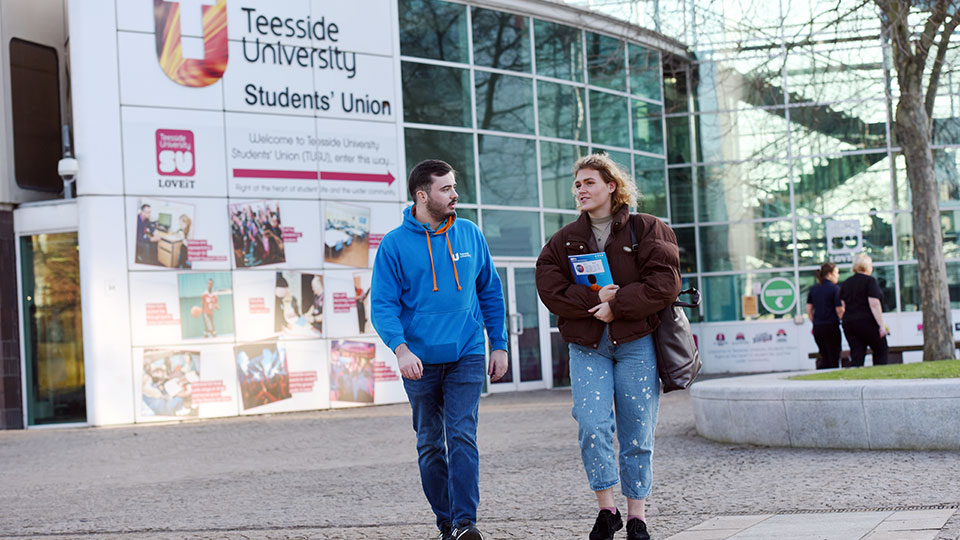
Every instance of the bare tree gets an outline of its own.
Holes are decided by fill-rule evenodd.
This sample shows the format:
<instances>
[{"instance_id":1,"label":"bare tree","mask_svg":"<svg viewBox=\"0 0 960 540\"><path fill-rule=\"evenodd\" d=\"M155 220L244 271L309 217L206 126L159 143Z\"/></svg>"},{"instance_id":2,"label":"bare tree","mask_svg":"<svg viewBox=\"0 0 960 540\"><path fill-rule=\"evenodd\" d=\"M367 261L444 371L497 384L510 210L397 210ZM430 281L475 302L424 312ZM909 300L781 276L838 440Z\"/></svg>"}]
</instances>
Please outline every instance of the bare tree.
<instances>
[{"instance_id":1,"label":"bare tree","mask_svg":"<svg viewBox=\"0 0 960 540\"><path fill-rule=\"evenodd\" d=\"M935 0L919 35L913 33L909 19L913 6L913 0L875 0L880 9L884 33L891 45L900 93L895 115L896 133L905 158L912 197L913 228L923 312L924 361L954 358L953 325L942 239L938 183L935 174L932 148L933 128L933 109L948 47L953 33L960 22L960 3L955 0ZM928 57L932 51L936 55L927 72ZM931 7L928 1L924 7Z\"/></svg>"}]
</instances>

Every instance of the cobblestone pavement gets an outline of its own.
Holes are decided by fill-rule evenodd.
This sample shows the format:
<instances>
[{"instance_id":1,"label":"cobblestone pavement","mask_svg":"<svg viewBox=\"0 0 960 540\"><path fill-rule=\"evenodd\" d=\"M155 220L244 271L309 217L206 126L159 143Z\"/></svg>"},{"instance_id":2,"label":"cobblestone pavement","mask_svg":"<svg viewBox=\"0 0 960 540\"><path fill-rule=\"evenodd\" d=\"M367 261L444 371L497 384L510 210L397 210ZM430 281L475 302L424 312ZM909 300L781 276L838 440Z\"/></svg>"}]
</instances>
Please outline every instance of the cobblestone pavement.
<instances>
[{"instance_id":1,"label":"cobblestone pavement","mask_svg":"<svg viewBox=\"0 0 960 540\"><path fill-rule=\"evenodd\" d=\"M91 539L402 539L433 538L432 517L420 488L408 405L201 421L164 425L0 432L0 538ZM664 395L656 441L654 491L649 502L648 518L654 539L662 539L718 515L808 513L813 521L819 512L954 506L960 502L960 452L862 451L769 448L713 443L695 434L691 403L685 391ZM553 390L488 396L482 400L480 417L481 491L480 526L488 538L585 539L596 513L580 464L569 391ZM960 513L955 513L937 539L956 540L960 535Z\"/></svg>"}]
</instances>

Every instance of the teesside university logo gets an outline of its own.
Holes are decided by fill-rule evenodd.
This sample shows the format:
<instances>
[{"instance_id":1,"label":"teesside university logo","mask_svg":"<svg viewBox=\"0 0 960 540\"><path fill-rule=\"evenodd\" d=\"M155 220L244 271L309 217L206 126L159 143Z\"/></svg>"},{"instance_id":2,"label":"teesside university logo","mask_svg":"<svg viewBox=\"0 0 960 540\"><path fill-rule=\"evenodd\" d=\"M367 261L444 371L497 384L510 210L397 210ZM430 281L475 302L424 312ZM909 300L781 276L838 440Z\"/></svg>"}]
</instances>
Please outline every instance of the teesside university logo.
<instances>
[{"instance_id":1,"label":"teesside university logo","mask_svg":"<svg viewBox=\"0 0 960 540\"><path fill-rule=\"evenodd\" d=\"M182 0L178 2L162 0L154 0L156 45L160 66L170 79L179 84L192 87L203 87L214 83L223 76L228 60L228 46L226 0ZM183 51L182 34L182 19L195 22L197 17L201 18L203 41L203 54L201 58L186 58Z\"/></svg>"}]
</instances>

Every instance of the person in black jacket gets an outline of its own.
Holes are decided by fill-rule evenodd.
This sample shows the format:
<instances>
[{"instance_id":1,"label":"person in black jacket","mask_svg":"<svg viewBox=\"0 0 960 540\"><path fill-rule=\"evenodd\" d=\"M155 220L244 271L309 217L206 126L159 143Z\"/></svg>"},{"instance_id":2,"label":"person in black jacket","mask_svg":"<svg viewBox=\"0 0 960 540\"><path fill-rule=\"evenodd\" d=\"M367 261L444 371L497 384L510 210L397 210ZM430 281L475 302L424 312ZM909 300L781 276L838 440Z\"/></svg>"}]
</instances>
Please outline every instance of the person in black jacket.
<instances>
[{"instance_id":1,"label":"person in black jacket","mask_svg":"<svg viewBox=\"0 0 960 540\"><path fill-rule=\"evenodd\" d=\"M855 257L853 265L854 275L844 281L840 288L840 296L844 311L842 320L844 333L850 346L851 356L851 367L863 367L867 347L869 346L872 352L874 365L886 364L888 355L885 326L883 322L882 311L883 294L876 279L871 276L873 268L872 259L867 255L861 253Z\"/></svg>"},{"instance_id":2,"label":"person in black jacket","mask_svg":"<svg viewBox=\"0 0 960 540\"><path fill-rule=\"evenodd\" d=\"M840 367L841 341L840 320L843 316L844 310L840 296L840 289L837 284L839 276L839 270L837 266L828 262L823 264L816 274L818 284L813 286L808 293L806 311L813 325L813 335L819 349L819 356L816 362L816 369L828 369Z\"/></svg>"}]
</instances>

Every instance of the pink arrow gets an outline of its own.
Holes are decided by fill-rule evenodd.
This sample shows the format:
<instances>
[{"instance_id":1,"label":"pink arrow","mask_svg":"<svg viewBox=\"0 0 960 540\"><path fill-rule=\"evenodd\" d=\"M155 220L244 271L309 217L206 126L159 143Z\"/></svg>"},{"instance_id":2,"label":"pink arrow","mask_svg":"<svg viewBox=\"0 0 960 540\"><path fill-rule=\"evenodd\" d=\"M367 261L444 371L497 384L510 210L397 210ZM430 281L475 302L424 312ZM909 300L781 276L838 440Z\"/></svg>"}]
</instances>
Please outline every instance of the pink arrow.
<instances>
[{"instance_id":1,"label":"pink arrow","mask_svg":"<svg viewBox=\"0 0 960 540\"><path fill-rule=\"evenodd\" d=\"M385 183L389 186L394 182L395 178L389 171L385 174L354 173L340 172L320 172L320 180L360 181Z\"/></svg>"}]
</instances>

